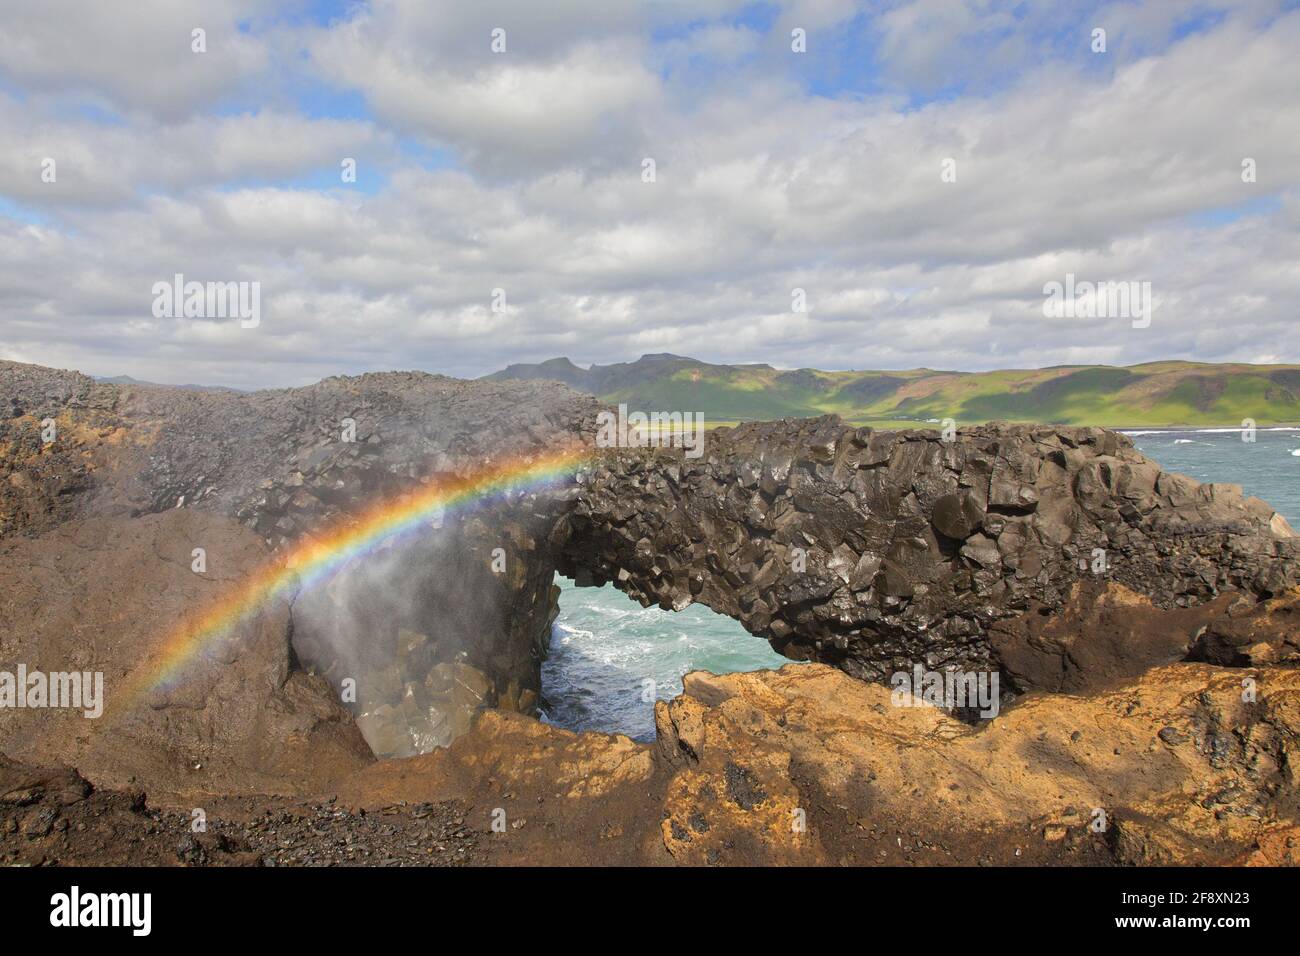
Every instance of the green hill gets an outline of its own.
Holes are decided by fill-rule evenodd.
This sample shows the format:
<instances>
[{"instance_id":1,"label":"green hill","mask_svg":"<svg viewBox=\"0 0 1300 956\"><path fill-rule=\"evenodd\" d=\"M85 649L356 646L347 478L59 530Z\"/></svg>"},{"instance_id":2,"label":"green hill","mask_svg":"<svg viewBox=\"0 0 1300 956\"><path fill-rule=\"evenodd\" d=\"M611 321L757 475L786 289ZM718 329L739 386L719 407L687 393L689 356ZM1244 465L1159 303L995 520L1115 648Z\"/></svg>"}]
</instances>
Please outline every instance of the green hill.
<instances>
[{"instance_id":1,"label":"green hill","mask_svg":"<svg viewBox=\"0 0 1300 956\"><path fill-rule=\"evenodd\" d=\"M822 371L814 369L780 370L768 365L716 365L670 354L653 354L632 362L583 369L563 357L534 365L513 365L486 378L555 379L614 403L626 403L630 409L700 411L711 421L742 421L836 413L855 423L931 423L949 417L962 424L996 420L1119 426L1237 426L1248 417L1263 425L1300 423L1300 365L1215 364L1174 361L1128 366L1059 366L1040 369L964 373L921 369L902 371Z\"/></svg>"}]
</instances>

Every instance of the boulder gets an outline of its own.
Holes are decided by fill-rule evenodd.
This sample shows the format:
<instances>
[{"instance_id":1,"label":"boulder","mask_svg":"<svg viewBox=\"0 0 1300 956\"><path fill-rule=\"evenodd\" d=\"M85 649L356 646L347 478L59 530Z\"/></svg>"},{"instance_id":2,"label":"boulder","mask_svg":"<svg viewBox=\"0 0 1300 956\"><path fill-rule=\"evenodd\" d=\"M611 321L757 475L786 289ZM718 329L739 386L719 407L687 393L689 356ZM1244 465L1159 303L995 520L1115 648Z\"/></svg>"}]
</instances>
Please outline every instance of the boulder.
<instances>
[{"instance_id":1,"label":"boulder","mask_svg":"<svg viewBox=\"0 0 1300 956\"><path fill-rule=\"evenodd\" d=\"M975 495L968 491L962 491L945 495L936 500L932 512L932 523L939 532L949 538L960 541L964 541L981 526L984 518L984 511Z\"/></svg>"}]
</instances>

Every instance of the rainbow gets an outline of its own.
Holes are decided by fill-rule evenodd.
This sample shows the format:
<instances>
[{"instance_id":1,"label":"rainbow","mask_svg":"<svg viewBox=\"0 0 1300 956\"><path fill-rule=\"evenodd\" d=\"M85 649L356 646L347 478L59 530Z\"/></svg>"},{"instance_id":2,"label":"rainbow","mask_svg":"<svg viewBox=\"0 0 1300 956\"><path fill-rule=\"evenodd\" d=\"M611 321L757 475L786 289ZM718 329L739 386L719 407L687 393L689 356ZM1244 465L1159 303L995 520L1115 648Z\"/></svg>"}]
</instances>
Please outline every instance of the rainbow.
<instances>
[{"instance_id":1,"label":"rainbow","mask_svg":"<svg viewBox=\"0 0 1300 956\"><path fill-rule=\"evenodd\" d=\"M307 537L254 572L198 616L170 633L130 680L120 697L133 704L140 695L176 686L183 681L192 663L206 650L217 646L274 599L314 585L349 561L367 555L397 536L428 527L430 519L516 492L543 488L577 471L591 453L578 446L542 456L519 456L487 464L471 474L438 480L395 499L377 503L361 515L321 533Z\"/></svg>"}]
</instances>

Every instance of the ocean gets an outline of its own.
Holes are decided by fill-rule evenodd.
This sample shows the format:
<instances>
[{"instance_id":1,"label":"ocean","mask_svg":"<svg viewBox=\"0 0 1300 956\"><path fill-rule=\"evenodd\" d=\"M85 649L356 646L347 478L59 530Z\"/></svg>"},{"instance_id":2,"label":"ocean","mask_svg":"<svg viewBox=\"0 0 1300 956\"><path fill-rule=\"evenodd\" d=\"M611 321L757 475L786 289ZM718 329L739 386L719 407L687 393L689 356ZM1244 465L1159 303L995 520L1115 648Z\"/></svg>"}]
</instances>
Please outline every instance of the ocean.
<instances>
[{"instance_id":1,"label":"ocean","mask_svg":"<svg viewBox=\"0 0 1300 956\"><path fill-rule=\"evenodd\" d=\"M790 662L732 620L695 604L678 613L642 607L612 587L579 588L561 578L560 615L554 627L551 652L542 669L545 721L573 730L621 733L643 742L654 739L653 701L679 695L682 676L691 669L722 673L779 667ZM1254 442L1242 442L1240 429L1160 430L1126 430L1140 451L1169 471L1180 472L1198 480L1241 484L1246 494L1263 498L1300 530L1300 429L1260 429Z\"/></svg>"}]
</instances>

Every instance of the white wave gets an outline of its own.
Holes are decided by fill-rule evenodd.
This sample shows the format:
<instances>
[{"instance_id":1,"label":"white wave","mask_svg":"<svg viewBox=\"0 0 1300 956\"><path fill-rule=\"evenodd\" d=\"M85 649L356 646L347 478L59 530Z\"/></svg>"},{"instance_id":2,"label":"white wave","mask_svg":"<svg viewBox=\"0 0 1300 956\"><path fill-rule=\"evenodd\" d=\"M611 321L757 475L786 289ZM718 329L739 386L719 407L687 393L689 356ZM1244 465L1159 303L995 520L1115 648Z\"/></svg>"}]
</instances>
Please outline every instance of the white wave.
<instances>
[{"instance_id":1,"label":"white wave","mask_svg":"<svg viewBox=\"0 0 1300 956\"><path fill-rule=\"evenodd\" d=\"M637 612L631 609L615 608L594 604L585 604L573 608L573 610L607 619L611 622L622 622Z\"/></svg>"}]
</instances>

